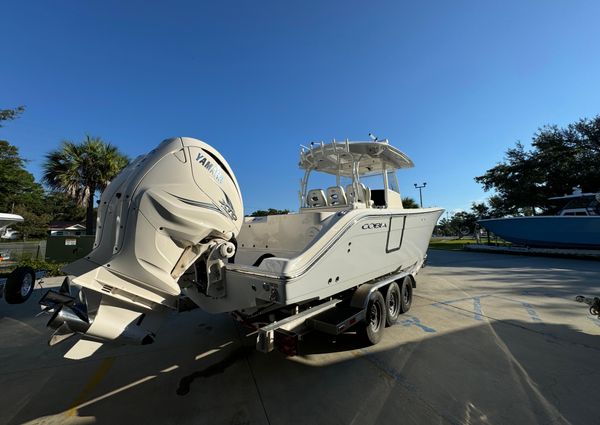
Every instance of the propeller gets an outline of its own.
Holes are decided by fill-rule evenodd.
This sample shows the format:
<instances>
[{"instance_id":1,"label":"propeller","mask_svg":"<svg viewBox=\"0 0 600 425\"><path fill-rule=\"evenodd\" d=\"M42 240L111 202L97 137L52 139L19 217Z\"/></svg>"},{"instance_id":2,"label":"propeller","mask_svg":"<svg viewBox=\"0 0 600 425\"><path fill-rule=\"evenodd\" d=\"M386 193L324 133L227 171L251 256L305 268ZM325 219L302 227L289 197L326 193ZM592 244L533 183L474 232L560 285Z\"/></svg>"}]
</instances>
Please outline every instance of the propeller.
<instances>
[{"instance_id":1,"label":"propeller","mask_svg":"<svg viewBox=\"0 0 600 425\"><path fill-rule=\"evenodd\" d=\"M61 285L59 289L59 293L67 295L72 296L71 287L71 280L70 276L66 276Z\"/></svg>"},{"instance_id":2,"label":"propeller","mask_svg":"<svg viewBox=\"0 0 600 425\"><path fill-rule=\"evenodd\" d=\"M91 324L89 319L86 298L82 290L77 298L73 294L73 290L70 277L66 276L58 291L50 290L40 299L39 304L43 307L41 312L38 315L45 313L53 313L46 326L56 329L48 342L51 347L69 338L77 333L85 333Z\"/></svg>"},{"instance_id":3,"label":"propeller","mask_svg":"<svg viewBox=\"0 0 600 425\"><path fill-rule=\"evenodd\" d=\"M48 346L53 346L69 338L75 334L64 321L63 323L51 336L48 342Z\"/></svg>"}]
</instances>

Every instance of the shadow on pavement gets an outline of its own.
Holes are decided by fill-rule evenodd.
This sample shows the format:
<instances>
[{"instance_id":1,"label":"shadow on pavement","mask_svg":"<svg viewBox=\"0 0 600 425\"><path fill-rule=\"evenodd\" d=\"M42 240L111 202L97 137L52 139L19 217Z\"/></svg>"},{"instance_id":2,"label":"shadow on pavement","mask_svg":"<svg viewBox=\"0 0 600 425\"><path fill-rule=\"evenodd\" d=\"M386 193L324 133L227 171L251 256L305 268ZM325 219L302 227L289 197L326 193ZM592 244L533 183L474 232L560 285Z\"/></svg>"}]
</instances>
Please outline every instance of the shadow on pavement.
<instances>
[{"instance_id":1,"label":"shadow on pavement","mask_svg":"<svg viewBox=\"0 0 600 425\"><path fill-rule=\"evenodd\" d=\"M545 305L558 313L566 315L577 315L582 311L587 311L587 307L575 302L575 295L600 296L600 261L581 260L561 258L521 257L498 254L463 252L448 252L430 251L428 261L431 266L425 272L429 278L446 279L449 275L458 287L465 286L472 295L484 296L490 293L497 297L503 295L514 298L526 297L530 300L543 299Z\"/></svg>"},{"instance_id":2,"label":"shadow on pavement","mask_svg":"<svg viewBox=\"0 0 600 425\"><path fill-rule=\"evenodd\" d=\"M264 354L253 351L254 339L240 337L239 330L228 316L212 316L196 311L177 316L165 327L162 338L152 346L111 348L102 351L89 360L74 362L59 358L69 347L52 350L44 344L49 334L44 328L46 318L30 318L37 307L35 298L18 308L4 305L0 306L0 336L3 342L0 369L0 387L11 390L0 399L0 422L12 424L31 423L57 423L264 424L423 424L427 423L476 424L597 424L597 402L600 398L597 381L600 364L600 338L582 333L568 326L514 321L478 322L468 327L450 332L426 334L416 341L402 341L404 329L400 325L389 328L380 346L366 348L358 346L352 335L343 335L332 342L331 338L315 335L305 340L299 356L287 359L278 353Z\"/></svg>"}]
</instances>

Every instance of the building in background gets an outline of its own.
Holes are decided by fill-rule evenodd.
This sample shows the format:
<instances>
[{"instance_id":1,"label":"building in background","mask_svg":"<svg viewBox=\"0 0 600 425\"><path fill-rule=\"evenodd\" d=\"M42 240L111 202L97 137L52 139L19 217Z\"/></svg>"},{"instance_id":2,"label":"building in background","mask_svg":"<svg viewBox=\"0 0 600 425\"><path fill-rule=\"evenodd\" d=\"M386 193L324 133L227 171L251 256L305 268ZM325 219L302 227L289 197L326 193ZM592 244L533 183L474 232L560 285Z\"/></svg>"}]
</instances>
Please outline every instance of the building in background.
<instances>
[{"instance_id":1,"label":"building in background","mask_svg":"<svg viewBox=\"0 0 600 425\"><path fill-rule=\"evenodd\" d=\"M50 236L76 236L85 235L85 224L78 222L56 221L50 223L48 231Z\"/></svg>"}]
</instances>

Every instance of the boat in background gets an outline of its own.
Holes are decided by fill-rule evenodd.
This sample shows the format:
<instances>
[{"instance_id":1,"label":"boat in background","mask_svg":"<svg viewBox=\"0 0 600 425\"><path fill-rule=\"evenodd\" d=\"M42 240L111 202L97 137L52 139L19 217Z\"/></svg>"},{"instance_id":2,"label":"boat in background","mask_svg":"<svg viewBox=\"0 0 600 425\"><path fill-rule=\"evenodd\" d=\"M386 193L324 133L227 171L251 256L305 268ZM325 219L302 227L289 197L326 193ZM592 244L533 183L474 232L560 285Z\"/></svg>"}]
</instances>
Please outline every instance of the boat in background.
<instances>
[{"instance_id":1,"label":"boat in background","mask_svg":"<svg viewBox=\"0 0 600 425\"><path fill-rule=\"evenodd\" d=\"M578 188L574 188L572 194L549 199L560 205L557 215L519 217L515 217L479 220L479 224L489 231L503 239L514 244L530 247L592 249L600 249L600 193L584 193Z\"/></svg>"},{"instance_id":2,"label":"boat in background","mask_svg":"<svg viewBox=\"0 0 600 425\"><path fill-rule=\"evenodd\" d=\"M18 233L18 232L8 228L8 226L25 220L20 215L4 213L0 213L0 237L4 239L15 239Z\"/></svg>"}]
</instances>

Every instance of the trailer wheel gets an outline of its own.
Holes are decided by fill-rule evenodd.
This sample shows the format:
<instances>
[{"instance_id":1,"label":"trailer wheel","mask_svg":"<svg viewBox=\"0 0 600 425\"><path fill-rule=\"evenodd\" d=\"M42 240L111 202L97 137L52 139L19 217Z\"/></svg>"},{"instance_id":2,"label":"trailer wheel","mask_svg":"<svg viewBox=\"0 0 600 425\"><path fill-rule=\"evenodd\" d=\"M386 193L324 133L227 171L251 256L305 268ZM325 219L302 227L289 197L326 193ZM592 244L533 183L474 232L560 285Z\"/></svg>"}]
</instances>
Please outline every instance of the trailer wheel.
<instances>
[{"instance_id":1,"label":"trailer wheel","mask_svg":"<svg viewBox=\"0 0 600 425\"><path fill-rule=\"evenodd\" d=\"M413 291L411 279L410 277L405 277L402 282L401 287L401 314L408 312L411 306L412 302L412 297Z\"/></svg>"},{"instance_id":2,"label":"trailer wheel","mask_svg":"<svg viewBox=\"0 0 600 425\"><path fill-rule=\"evenodd\" d=\"M33 269L29 267L17 267L8 277L4 288L4 292L7 303L12 304L19 304L25 302L32 294L35 284L35 273Z\"/></svg>"},{"instance_id":3,"label":"trailer wheel","mask_svg":"<svg viewBox=\"0 0 600 425\"><path fill-rule=\"evenodd\" d=\"M358 333L363 340L370 345L375 345L381 340L385 326L386 320L386 310L384 298L380 291L376 291L371 294L367 308L365 320L361 327L359 328Z\"/></svg>"},{"instance_id":4,"label":"trailer wheel","mask_svg":"<svg viewBox=\"0 0 600 425\"><path fill-rule=\"evenodd\" d=\"M386 326L391 326L396 323L401 311L401 293L400 288L396 282L392 282L389 286L387 290L385 299L387 311L386 318Z\"/></svg>"}]
</instances>

